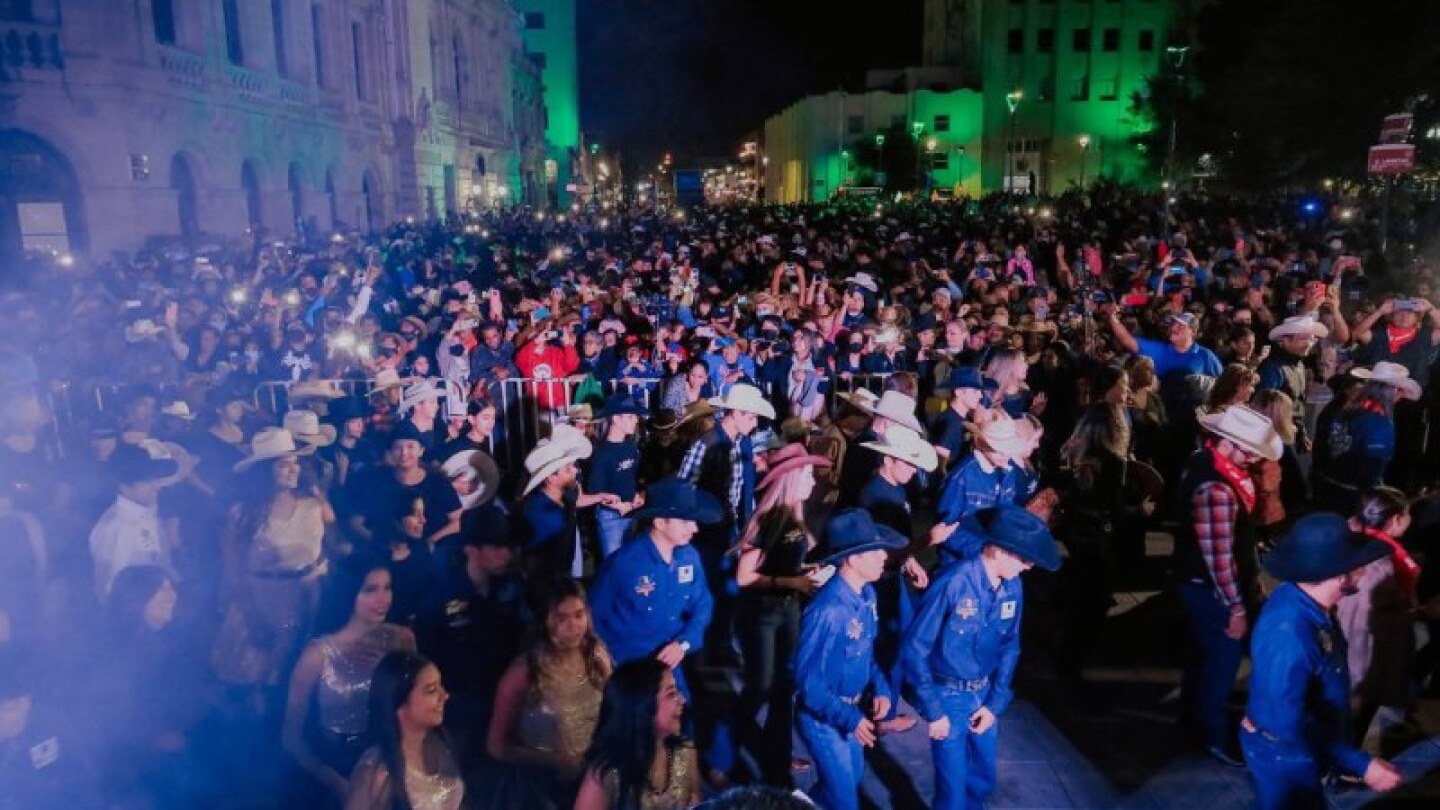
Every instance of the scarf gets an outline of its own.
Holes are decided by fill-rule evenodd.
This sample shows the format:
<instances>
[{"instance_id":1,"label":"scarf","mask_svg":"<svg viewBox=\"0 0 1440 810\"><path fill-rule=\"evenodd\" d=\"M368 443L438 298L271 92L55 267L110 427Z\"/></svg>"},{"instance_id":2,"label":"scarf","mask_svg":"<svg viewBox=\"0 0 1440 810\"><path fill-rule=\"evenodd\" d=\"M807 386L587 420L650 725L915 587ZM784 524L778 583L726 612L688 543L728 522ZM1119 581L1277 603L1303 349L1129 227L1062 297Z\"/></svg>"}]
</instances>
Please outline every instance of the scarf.
<instances>
[{"instance_id":1,"label":"scarf","mask_svg":"<svg viewBox=\"0 0 1440 810\"><path fill-rule=\"evenodd\" d=\"M1390 548L1390 557L1398 580L1407 597L1413 601L1416 595L1420 573L1420 566L1400 543L1394 538L1385 532L1375 529L1367 528L1362 530L1365 535L1383 542Z\"/></svg>"},{"instance_id":2,"label":"scarf","mask_svg":"<svg viewBox=\"0 0 1440 810\"><path fill-rule=\"evenodd\" d=\"M1246 514L1253 513L1256 500L1256 490L1253 480L1247 471L1223 456L1218 450L1213 440L1209 440L1204 444L1210 453L1217 472L1232 488L1240 500Z\"/></svg>"},{"instance_id":3,"label":"scarf","mask_svg":"<svg viewBox=\"0 0 1440 810\"><path fill-rule=\"evenodd\" d=\"M1392 355L1397 354L1402 348L1413 340L1418 334L1419 326L1403 330L1393 326L1387 326L1386 333L1389 350Z\"/></svg>"}]
</instances>

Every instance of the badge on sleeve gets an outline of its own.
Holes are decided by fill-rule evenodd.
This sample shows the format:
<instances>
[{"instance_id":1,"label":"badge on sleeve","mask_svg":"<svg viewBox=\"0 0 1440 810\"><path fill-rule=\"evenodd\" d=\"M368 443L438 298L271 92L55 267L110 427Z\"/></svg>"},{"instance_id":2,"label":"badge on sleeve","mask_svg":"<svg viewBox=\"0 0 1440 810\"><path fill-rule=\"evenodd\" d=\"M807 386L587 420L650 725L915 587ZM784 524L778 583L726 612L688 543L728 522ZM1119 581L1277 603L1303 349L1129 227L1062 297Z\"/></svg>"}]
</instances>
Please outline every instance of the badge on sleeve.
<instances>
[{"instance_id":1,"label":"badge on sleeve","mask_svg":"<svg viewBox=\"0 0 1440 810\"><path fill-rule=\"evenodd\" d=\"M678 577L679 584L688 584L694 581L694 565L683 565L678 567L677 571Z\"/></svg>"},{"instance_id":2,"label":"badge on sleeve","mask_svg":"<svg viewBox=\"0 0 1440 810\"><path fill-rule=\"evenodd\" d=\"M962 620L966 620L978 614L978 607L975 599L968 597L964 597L960 602L956 609L956 613Z\"/></svg>"},{"instance_id":3,"label":"badge on sleeve","mask_svg":"<svg viewBox=\"0 0 1440 810\"><path fill-rule=\"evenodd\" d=\"M848 624L847 629L847 636L853 640L858 640L862 637L863 631L863 625L858 619L852 618Z\"/></svg>"},{"instance_id":4,"label":"badge on sleeve","mask_svg":"<svg viewBox=\"0 0 1440 810\"><path fill-rule=\"evenodd\" d=\"M1013 619L1016 613L1017 605L1016 600L1008 600L1001 603L1000 619L1004 620Z\"/></svg>"},{"instance_id":5,"label":"badge on sleeve","mask_svg":"<svg viewBox=\"0 0 1440 810\"><path fill-rule=\"evenodd\" d=\"M648 575L642 575L639 579L634 589L635 593L643 597L647 597L651 595L656 588L654 581L649 578Z\"/></svg>"},{"instance_id":6,"label":"badge on sleeve","mask_svg":"<svg viewBox=\"0 0 1440 810\"><path fill-rule=\"evenodd\" d=\"M1332 654L1335 647L1333 638L1328 630L1322 628L1317 630L1317 639L1323 653L1328 656Z\"/></svg>"},{"instance_id":7,"label":"badge on sleeve","mask_svg":"<svg viewBox=\"0 0 1440 810\"><path fill-rule=\"evenodd\" d=\"M29 755L33 768L37 770L45 768L58 760L59 754L59 743L55 737L51 737L29 749Z\"/></svg>"}]
</instances>

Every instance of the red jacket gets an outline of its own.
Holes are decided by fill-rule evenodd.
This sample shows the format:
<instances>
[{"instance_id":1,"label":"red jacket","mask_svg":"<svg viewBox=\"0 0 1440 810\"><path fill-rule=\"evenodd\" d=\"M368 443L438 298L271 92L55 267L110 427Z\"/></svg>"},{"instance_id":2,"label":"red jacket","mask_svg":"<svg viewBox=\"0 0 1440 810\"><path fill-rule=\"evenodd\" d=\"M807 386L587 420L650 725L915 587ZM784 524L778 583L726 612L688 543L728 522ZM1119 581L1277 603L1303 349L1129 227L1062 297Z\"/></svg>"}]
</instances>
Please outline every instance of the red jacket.
<instances>
[{"instance_id":1,"label":"red jacket","mask_svg":"<svg viewBox=\"0 0 1440 810\"><path fill-rule=\"evenodd\" d=\"M559 347L546 343L539 343L544 348L538 354L535 350L538 342L532 341L517 352L513 360L525 378L533 381L526 384L541 409L551 410L562 408L567 404L565 379L579 368L579 357L573 345Z\"/></svg>"}]
</instances>

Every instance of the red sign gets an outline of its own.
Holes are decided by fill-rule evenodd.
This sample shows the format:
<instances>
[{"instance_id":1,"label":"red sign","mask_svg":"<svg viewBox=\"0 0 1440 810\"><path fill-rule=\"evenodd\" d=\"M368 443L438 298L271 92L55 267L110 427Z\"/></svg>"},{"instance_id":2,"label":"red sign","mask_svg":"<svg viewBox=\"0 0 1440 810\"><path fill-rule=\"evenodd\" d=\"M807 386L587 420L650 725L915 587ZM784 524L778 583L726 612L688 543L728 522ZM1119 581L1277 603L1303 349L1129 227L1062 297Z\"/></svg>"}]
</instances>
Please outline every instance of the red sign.
<instances>
[{"instance_id":1,"label":"red sign","mask_svg":"<svg viewBox=\"0 0 1440 810\"><path fill-rule=\"evenodd\" d=\"M1372 174L1392 175L1407 174L1414 170L1415 162L1415 146L1410 144L1383 144L1372 146L1369 151L1368 172Z\"/></svg>"},{"instance_id":2,"label":"red sign","mask_svg":"<svg viewBox=\"0 0 1440 810\"><path fill-rule=\"evenodd\" d=\"M1380 144L1399 144L1404 142L1410 135L1413 125L1413 115L1409 113L1387 115L1383 120L1379 140Z\"/></svg>"}]
</instances>

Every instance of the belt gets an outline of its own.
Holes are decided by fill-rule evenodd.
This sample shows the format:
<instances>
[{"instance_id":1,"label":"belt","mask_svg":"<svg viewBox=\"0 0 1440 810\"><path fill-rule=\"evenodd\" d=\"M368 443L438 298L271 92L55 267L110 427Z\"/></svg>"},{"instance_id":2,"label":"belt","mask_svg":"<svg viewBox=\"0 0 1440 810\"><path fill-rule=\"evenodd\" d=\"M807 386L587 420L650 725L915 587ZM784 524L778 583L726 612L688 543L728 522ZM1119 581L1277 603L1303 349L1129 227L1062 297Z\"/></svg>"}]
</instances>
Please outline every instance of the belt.
<instances>
[{"instance_id":1,"label":"belt","mask_svg":"<svg viewBox=\"0 0 1440 810\"><path fill-rule=\"evenodd\" d=\"M938 685L967 692L978 692L983 691L989 687L991 681L988 677L970 680L950 678L946 676L936 674L932 678Z\"/></svg>"},{"instance_id":2,"label":"belt","mask_svg":"<svg viewBox=\"0 0 1440 810\"><path fill-rule=\"evenodd\" d=\"M320 568L324 561L323 556L307 565L297 569L290 570L250 571L251 576L263 579L278 579L283 580L304 578Z\"/></svg>"}]
</instances>

